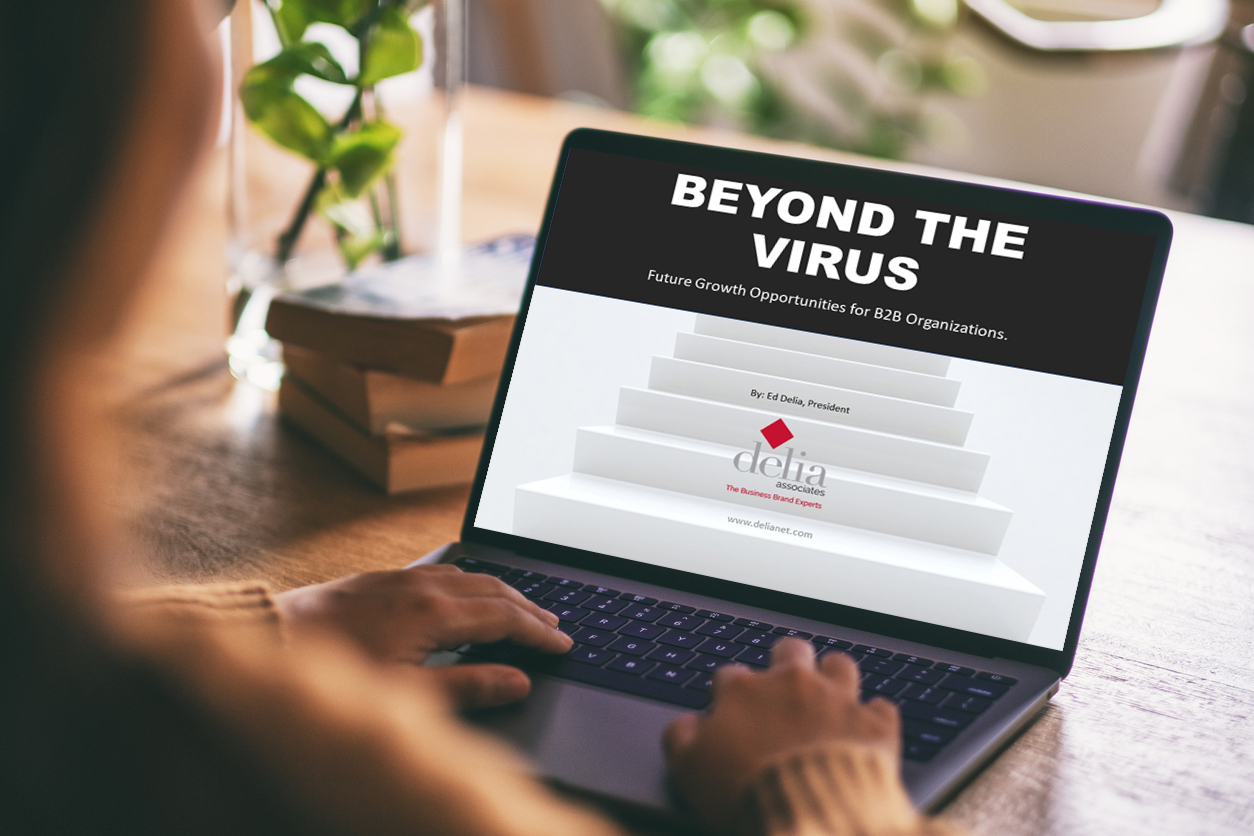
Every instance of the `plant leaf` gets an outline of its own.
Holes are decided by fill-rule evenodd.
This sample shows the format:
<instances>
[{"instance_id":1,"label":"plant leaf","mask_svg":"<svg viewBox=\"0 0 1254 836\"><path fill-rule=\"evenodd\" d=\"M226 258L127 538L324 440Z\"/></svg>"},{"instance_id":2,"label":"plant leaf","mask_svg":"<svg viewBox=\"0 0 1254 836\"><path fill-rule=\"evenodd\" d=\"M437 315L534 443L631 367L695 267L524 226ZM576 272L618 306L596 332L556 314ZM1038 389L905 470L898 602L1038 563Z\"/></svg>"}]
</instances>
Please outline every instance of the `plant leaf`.
<instances>
[{"instance_id":1,"label":"plant leaf","mask_svg":"<svg viewBox=\"0 0 1254 836\"><path fill-rule=\"evenodd\" d=\"M361 203L345 192L341 184L330 184L319 193L316 203L317 211L334 227L339 250L350 270L356 269L363 260L386 245L390 237L388 233L377 228L370 214Z\"/></svg>"},{"instance_id":2,"label":"plant leaf","mask_svg":"<svg viewBox=\"0 0 1254 836\"><path fill-rule=\"evenodd\" d=\"M358 130L337 136L325 163L339 172L339 185L349 197L357 197L391 166L392 153L402 136L401 130L388 122L380 120L363 124Z\"/></svg>"},{"instance_id":3,"label":"plant leaf","mask_svg":"<svg viewBox=\"0 0 1254 836\"><path fill-rule=\"evenodd\" d=\"M342 66L338 63L324 44L317 42L300 42L284 50L266 63L275 65L277 69L290 72L293 78L297 75L306 74L334 83L347 84L349 80Z\"/></svg>"},{"instance_id":4,"label":"plant leaf","mask_svg":"<svg viewBox=\"0 0 1254 836\"><path fill-rule=\"evenodd\" d=\"M390 6L382 11L378 21L368 34L367 46L357 84L363 87L372 85L383 79L416 70L421 64L423 51L421 37L410 25L405 10L398 6Z\"/></svg>"},{"instance_id":5,"label":"plant leaf","mask_svg":"<svg viewBox=\"0 0 1254 836\"><path fill-rule=\"evenodd\" d=\"M290 80L261 77L250 81L251 70L245 77L240 90L241 104L250 121L262 132L278 144L321 164L332 148L333 130L321 113L292 89Z\"/></svg>"},{"instance_id":6,"label":"plant leaf","mask_svg":"<svg viewBox=\"0 0 1254 836\"><path fill-rule=\"evenodd\" d=\"M380 0L283 0L283 6L294 5L307 21L332 23L347 28L358 21L377 4Z\"/></svg>"},{"instance_id":7,"label":"plant leaf","mask_svg":"<svg viewBox=\"0 0 1254 836\"><path fill-rule=\"evenodd\" d=\"M281 42L284 47L290 46L300 42L310 21L304 14L301 4L295 0L279 0L280 4L276 9L274 0L266 0Z\"/></svg>"}]
</instances>

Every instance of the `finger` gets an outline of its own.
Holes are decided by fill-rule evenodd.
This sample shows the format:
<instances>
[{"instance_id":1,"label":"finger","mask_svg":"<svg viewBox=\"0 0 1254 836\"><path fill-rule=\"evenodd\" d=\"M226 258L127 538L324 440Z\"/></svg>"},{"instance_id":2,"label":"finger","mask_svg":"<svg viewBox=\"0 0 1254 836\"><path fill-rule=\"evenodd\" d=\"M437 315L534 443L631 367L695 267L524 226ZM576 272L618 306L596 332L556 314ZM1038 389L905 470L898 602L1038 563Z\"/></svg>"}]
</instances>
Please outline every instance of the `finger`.
<instances>
[{"instance_id":1,"label":"finger","mask_svg":"<svg viewBox=\"0 0 1254 836\"><path fill-rule=\"evenodd\" d=\"M837 652L829 652L824 655L820 661L819 666L821 673L833 680L841 689L851 692L855 691L859 678L859 673L856 665L850 657L843 653Z\"/></svg>"},{"instance_id":2,"label":"finger","mask_svg":"<svg viewBox=\"0 0 1254 836\"><path fill-rule=\"evenodd\" d=\"M813 646L809 642L796 638L785 638L776 645L772 652L770 668L777 668L791 666L801 666L813 669L815 662L815 652Z\"/></svg>"},{"instance_id":3,"label":"finger","mask_svg":"<svg viewBox=\"0 0 1254 836\"><path fill-rule=\"evenodd\" d=\"M485 708L508 704L523 699L530 692L530 681L526 674L516 668L497 664L464 664L422 669L459 709Z\"/></svg>"},{"instance_id":4,"label":"finger","mask_svg":"<svg viewBox=\"0 0 1254 836\"><path fill-rule=\"evenodd\" d=\"M898 708L890 701L882 697L877 696L866 703L865 708L872 716L878 728L882 729L885 733L895 737L899 735L900 717Z\"/></svg>"},{"instance_id":5,"label":"finger","mask_svg":"<svg viewBox=\"0 0 1254 836\"><path fill-rule=\"evenodd\" d=\"M534 615L556 627L559 622L558 617L539 606L518 591L494 576L480 573L459 573L458 576L441 579L441 584L445 591L465 597L480 597L499 596L511 601L529 611Z\"/></svg>"},{"instance_id":6,"label":"finger","mask_svg":"<svg viewBox=\"0 0 1254 836\"><path fill-rule=\"evenodd\" d=\"M752 678L753 674L747 666L739 664L733 664L720 667L715 670L712 680L710 691L712 701L717 701L719 695L738 682L746 678Z\"/></svg>"},{"instance_id":7,"label":"finger","mask_svg":"<svg viewBox=\"0 0 1254 836\"><path fill-rule=\"evenodd\" d=\"M664 731L663 742L665 753L669 762L673 763L682 758L694 742L698 733L701 721L699 715L692 713L681 716L668 725Z\"/></svg>"},{"instance_id":8,"label":"finger","mask_svg":"<svg viewBox=\"0 0 1254 836\"><path fill-rule=\"evenodd\" d=\"M487 643L506 640L547 653L563 653L570 649L573 640L550 623L542 621L531 612L506 599L497 597L478 597L474 598L452 598L445 603L438 622L436 640L441 648L450 648L466 643Z\"/></svg>"}]
</instances>

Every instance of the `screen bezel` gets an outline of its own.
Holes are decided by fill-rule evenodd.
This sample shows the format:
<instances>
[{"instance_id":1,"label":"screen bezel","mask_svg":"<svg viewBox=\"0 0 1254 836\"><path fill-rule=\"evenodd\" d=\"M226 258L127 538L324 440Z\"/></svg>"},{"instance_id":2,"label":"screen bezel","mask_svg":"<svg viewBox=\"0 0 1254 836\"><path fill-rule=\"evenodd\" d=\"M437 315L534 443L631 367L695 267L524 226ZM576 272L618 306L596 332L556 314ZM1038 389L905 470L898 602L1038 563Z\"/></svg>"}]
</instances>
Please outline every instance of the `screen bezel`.
<instances>
[{"instance_id":1,"label":"screen bezel","mask_svg":"<svg viewBox=\"0 0 1254 836\"><path fill-rule=\"evenodd\" d=\"M461 541L507 550L545 561L708 596L980 656L1006 658L1050 668L1065 677L1072 666L1165 267L1172 234L1171 221L1158 211L863 167L583 128L571 132L563 143L487 431L461 532ZM742 174L791 180L898 197L903 197L1152 235L1155 246L1111 440L1064 646L1057 650L894 616L479 528L474 525L522 335L570 153L577 148Z\"/></svg>"}]
</instances>

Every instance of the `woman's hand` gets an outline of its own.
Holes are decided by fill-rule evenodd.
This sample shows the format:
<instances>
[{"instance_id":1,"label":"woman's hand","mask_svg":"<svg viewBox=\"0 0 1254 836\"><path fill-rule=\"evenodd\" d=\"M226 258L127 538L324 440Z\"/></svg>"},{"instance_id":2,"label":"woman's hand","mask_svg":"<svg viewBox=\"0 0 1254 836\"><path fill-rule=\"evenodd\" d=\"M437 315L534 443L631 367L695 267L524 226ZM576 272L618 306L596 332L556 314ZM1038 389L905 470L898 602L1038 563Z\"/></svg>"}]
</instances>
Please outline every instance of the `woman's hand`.
<instances>
[{"instance_id":1,"label":"woman's hand","mask_svg":"<svg viewBox=\"0 0 1254 836\"><path fill-rule=\"evenodd\" d=\"M563 653L571 649L571 639L557 629L560 620L493 576L467 573L451 565L434 565L352 575L322 584L293 589L276 595L276 603L286 624L297 630L310 628L330 630L345 636L379 661L422 664L433 651L452 649L466 643L487 643L505 640L543 652ZM523 672L505 665L481 664L423 668L423 675L436 679L460 707L480 707L517 701L528 694L531 682Z\"/></svg>"},{"instance_id":2,"label":"woman's hand","mask_svg":"<svg viewBox=\"0 0 1254 836\"><path fill-rule=\"evenodd\" d=\"M714 677L712 709L708 716L685 715L668 726L664 742L671 769L679 787L699 816L719 832L730 832L739 801L763 768L788 751L828 742L847 741L881 749L895 761L899 758L900 734L898 711L890 702L877 698L860 705L858 698L859 670L844 654L828 653L817 666L812 645L797 639L783 639L773 651L771 668L758 674L738 665L719 669Z\"/></svg>"}]
</instances>

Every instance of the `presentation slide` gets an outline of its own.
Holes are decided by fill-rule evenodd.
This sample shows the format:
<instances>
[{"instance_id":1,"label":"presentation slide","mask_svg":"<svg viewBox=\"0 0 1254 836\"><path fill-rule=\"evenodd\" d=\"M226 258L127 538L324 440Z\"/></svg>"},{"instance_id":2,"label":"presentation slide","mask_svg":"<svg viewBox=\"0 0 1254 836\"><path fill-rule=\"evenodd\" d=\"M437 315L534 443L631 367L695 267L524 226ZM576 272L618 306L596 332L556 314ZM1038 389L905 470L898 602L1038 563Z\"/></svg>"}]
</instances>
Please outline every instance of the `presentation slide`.
<instances>
[{"instance_id":1,"label":"presentation slide","mask_svg":"<svg viewBox=\"0 0 1254 836\"><path fill-rule=\"evenodd\" d=\"M590 152L572 154L544 260L530 304L476 518L483 528L1058 650L1064 642L1122 393L1135 311L1107 285L1134 282L1138 260L1149 263L1141 235L1099 244L1087 228L1020 218L962 216L956 209L844 194ZM1084 269L1052 274L1067 259L1127 277L1085 287ZM1027 285L1052 276L1052 288Z\"/></svg>"}]
</instances>

